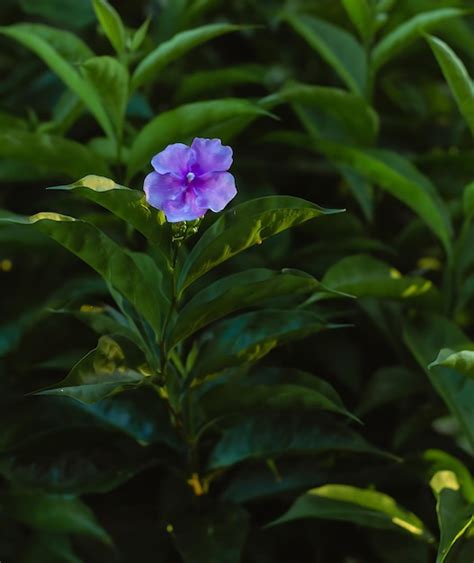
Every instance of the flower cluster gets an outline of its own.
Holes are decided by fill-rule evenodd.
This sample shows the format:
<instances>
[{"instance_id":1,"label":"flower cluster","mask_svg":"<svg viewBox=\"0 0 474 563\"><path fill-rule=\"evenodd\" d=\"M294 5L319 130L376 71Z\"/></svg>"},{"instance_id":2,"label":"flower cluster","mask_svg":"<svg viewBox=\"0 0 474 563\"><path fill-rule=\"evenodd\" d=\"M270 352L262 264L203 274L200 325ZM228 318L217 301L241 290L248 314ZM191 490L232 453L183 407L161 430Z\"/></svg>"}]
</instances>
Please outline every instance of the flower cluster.
<instances>
[{"instance_id":1,"label":"flower cluster","mask_svg":"<svg viewBox=\"0 0 474 563\"><path fill-rule=\"evenodd\" d=\"M221 211L235 196L237 192L233 175L227 172L232 163L232 148L223 145L219 139L195 138L190 146L180 143L172 144L153 157L151 161L154 171L147 175L144 182L144 189L148 203L152 206L163 211L169 222L192 221L201 217L210 209L215 212Z\"/></svg>"}]
</instances>

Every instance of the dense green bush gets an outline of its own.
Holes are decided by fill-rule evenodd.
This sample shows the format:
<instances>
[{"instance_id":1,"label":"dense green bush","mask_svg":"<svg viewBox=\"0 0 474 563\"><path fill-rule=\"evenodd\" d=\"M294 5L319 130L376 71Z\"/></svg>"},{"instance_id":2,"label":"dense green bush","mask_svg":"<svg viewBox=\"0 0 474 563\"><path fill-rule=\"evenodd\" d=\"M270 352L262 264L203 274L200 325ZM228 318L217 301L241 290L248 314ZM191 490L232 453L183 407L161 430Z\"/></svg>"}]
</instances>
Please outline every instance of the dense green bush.
<instances>
[{"instance_id":1,"label":"dense green bush","mask_svg":"<svg viewBox=\"0 0 474 563\"><path fill-rule=\"evenodd\" d=\"M469 0L157 0L109 3L105 0L7 0L0 7L0 198L0 276L3 294L0 333L0 559L2 563L110 562L259 563L472 563L474 556L474 222L474 88L474 31ZM233 147L238 196L225 211L191 223L172 223L147 203L142 188L151 157L173 142L190 142L194 137L219 138Z\"/></svg>"}]
</instances>

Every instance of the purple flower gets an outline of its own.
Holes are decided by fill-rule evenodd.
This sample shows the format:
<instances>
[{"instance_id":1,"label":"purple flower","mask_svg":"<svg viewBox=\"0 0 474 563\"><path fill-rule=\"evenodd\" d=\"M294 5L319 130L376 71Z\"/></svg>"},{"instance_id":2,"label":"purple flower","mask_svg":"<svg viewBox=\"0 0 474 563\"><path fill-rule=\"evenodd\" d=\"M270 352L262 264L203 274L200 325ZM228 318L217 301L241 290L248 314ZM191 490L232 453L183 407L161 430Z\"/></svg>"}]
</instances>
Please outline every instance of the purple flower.
<instances>
[{"instance_id":1,"label":"purple flower","mask_svg":"<svg viewBox=\"0 0 474 563\"><path fill-rule=\"evenodd\" d=\"M144 182L144 189L148 203L164 212L168 222L191 221L203 216L208 209L217 212L222 210L235 196L237 192L234 178L228 171L232 163L232 148L223 145L219 139L195 138L190 147L181 143L171 144L161 152L154 156L151 162L155 171L147 175Z\"/></svg>"}]
</instances>

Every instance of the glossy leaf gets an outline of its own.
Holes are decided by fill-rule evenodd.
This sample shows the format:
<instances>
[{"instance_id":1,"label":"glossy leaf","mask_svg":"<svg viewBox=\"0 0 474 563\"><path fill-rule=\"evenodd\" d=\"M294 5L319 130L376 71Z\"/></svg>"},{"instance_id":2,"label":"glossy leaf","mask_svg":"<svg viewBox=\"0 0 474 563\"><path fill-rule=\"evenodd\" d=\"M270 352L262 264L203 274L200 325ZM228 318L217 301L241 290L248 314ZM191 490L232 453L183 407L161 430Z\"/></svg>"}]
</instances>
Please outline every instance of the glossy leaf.
<instances>
[{"instance_id":1,"label":"glossy leaf","mask_svg":"<svg viewBox=\"0 0 474 563\"><path fill-rule=\"evenodd\" d=\"M167 301L160 289L162 285L162 274L149 256L139 253L125 250L93 225L73 218L55 213L41 213L28 217L15 216L8 218L0 219L1 222L12 223L35 226L39 230L52 238L84 261L101 275L135 306L137 310L149 321L158 335L161 330L161 321L167 307Z\"/></svg>"},{"instance_id":2,"label":"glossy leaf","mask_svg":"<svg viewBox=\"0 0 474 563\"><path fill-rule=\"evenodd\" d=\"M376 455L387 455L368 443L356 432L344 426L321 414L316 417L293 412L289 413L258 415L249 415L222 431L222 435L210 455L208 462L208 470L223 469L244 461L273 458L281 455L314 454L333 452L358 453Z\"/></svg>"},{"instance_id":3,"label":"glossy leaf","mask_svg":"<svg viewBox=\"0 0 474 563\"><path fill-rule=\"evenodd\" d=\"M324 380L309 373L293 369L256 367L253 372L245 376L239 375L222 376L217 382L211 382L208 390L205 383L201 388L195 388L198 399L199 407L203 409L207 421L262 411L287 412L308 412L322 410L337 413L357 421L356 417L348 411L339 395L331 385Z\"/></svg>"},{"instance_id":4,"label":"glossy leaf","mask_svg":"<svg viewBox=\"0 0 474 563\"><path fill-rule=\"evenodd\" d=\"M82 101L86 107L88 107L106 134L112 137L113 133L112 125L104 107L94 87L81 77L72 63L67 60L57 48L55 48L55 43L49 40L44 34L41 28L37 28L34 24L17 24L7 27L4 26L0 28L0 33L14 39L31 50L45 62L51 69Z\"/></svg>"},{"instance_id":5,"label":"glossy leaf","mask_svg":"<svg viewBox=\"0 0 474 563\"><path fill-rule=\"evenodd\" d=\"M195 295L183 308L180 312L171 333L169 340L174 345L210 323L235 311L251 307L273 298L286 295L302 295L324 290L318 281L311 276L297 270L288 270L274 271L262 268L249 270L229 276L215 282Z\"/></svg>"},{"instance_id":6,"label":"glossy leaf","mask_svg":"<svg viewBox=\"0 0 474 563\"><path fill-rule=\"evenodd\" d=\"M220 371L225 368L239 365L244 362L253 362L267 354L278 345L332 327L322 321L311 312L299 310L265 310L243 314L218 324L206 335L207 343L200 351L196 364L192 372L192 377L197 378Z\"/></svg>"},{"instance_id":7,"label":"glossy leaf","mask_svg":"<svg viewBox=\"0 0 474 563\"><path fill-rule=\"evenodd\" d=\"M215 222L201 237L188 256L181 271L178 283L178 291L182 292L190 284L216 266L240 252L280 232L321 215L336 213L342 211L325 209L302 199L288 196L270 196L256 199L239 205L221 215Z\"/></svg>"},{"instance_id":8,"label":"glossy leaf","mask_svg":"<svg viewBox=\"0 0 474 563\"><path fill-rule=\"evenodd\" d=\"M0 128L0 157L16 159L24 164L37 166L40 171L51 177L60 174L72 179L91 173L110 175L109 167L92 151L78 142L58 136L35 132L26 131L18 129Z\"/></svg>"},{"instance_id":9,"label":"glossy leaf","mask_svg":"<svg viewBox=\"0 0 474 563\"><path fill-rule=\"evenodd\" d=\"M155 79L159 72L167 65L174 60L182 56L194 48L212 39L231 32L243 29L243 26L223 23L216 23L181 32L161 44L150 53L140 62L132 76L132 89L136 89L149 82Z\"/></svg>"},{"instance_id":10,"label":"glossy leaf","mask_svg":"<svg viewBox=\"0 0 474 563\"><path fill-rule=\"evenodd\" d=\"M70 191L100 205L131 225L146 237L151 243L159 245L167 231L166 221L163 213L149 206L142 191L130 189L120 185L108 178L94 175L89 175L74 183L64 186L56 186L49 189Z\"/></svg>"},{"instance_id":11,"label":"glossy leaf","mask_svg":"<svg viewBox=\"0 0 474 563\"><path fill-rule=\"evenodd\" d=\"M309 491L299 497L285 514L271 523L272 526L304 518L318 518L343 521L369 527L394 530L410 534L430 542L433 537L416 515L399 506L393 498L381 492L344 485L334 484L329 484Z\"/></svg>"},{"instance_id":12,"label":"glossy leaf","mask_svg":"<svg viewBox=\"0 0 474 563\"><path fill-rule=\"evenodd\" d=\"M427 366L433 361L441 348L446 347L456 348L463 347L469 340L458 327L445 318L432 316L424 318L416 319L406 323L404 331L404 338L407 345L420 365L425 371L434 387L463 428L470 443L474 446L474 381L451 368L442 366L429 370Z\"/></svg>"},{"instance_id":13,"label":"glossy leaf","mask_svg":"<svg viewBox=\"0 0 474 563\"><path fill-rule=\"evenodd\" d=\"M363 48L350 33L334 25L309 15L299 15L291 13L286 13L285 18L290 24L308 43L335 71L353 93L363 95L366 89L367 73L366 57Z\"/></svg>"},{"instance_id":14,"label":"glossy leaf","mask_svg":"<svg viewBox=\"0 0 474 563\"><path fill-rule=\"evenodd\" d=\"M113 541L96 519L92 511L80 500L71 496L50 495L39 492L13 492L0 494L0 511L17 520L35 529L59 533L68 533L88 536L110 545Z\"/></svg>"},{"instance_id":15,"label":"glossy leaf","mask_svg":"<svg viewBox=\"0 0 474 563\"><path fill-rule=\"evenodd\" d=\"M428 41L454 97L461 113L464 117L472 133L474 134L474 89L471 78L464 64L447 44L438 38L434 37L428 37Z\"/></svg>"},{"instance_id":16,"label":"glossy leaf","mask_svg":"<svg viewBox=\"0 0 474 563\"><path fill-rule=\"evenodd\" d=\"M141 360L140 354L136 359L137 354L131 342L124 338L104 336L99 339L97 348L90 352L75 365L65 379L54 386L37 392L37 394L67 396L85 403L94 403L124 390L128 387L137 387L143 382L144 378L137 361Z\"/></svg>"},{"instance_id":17,"label":"glossy leaf","mask_svg":"<svg viewBox=\"0 0 474 563\"><path fill-rule=\"evenodd\" d=\"M91 85L93 85L97 92L119 139L121 138L126 107L128 102L129 76L126 67L114 58L107 56L89 58L81 67L82 73Z\"/></svg>"},{"instance_id":18,"label":"glossy leaf","mask_svg":"<svg viewBox=\"0 0 474 563\"><path fill-rule=\"evenodd\" d=\"M347 257L338 262L328 270L322 280L323 284L332 289L359 297L373 297L385 299L404 299L419 296L428 292L432 287L432 281L418 277L404 277L399 271L385 263L367 255L356 255Z\"/></svg>"},{"instance_id":19,"label":"glossy leaf","mask_svg":"<svg viewBox=\"0 0 474 563\"><path fill-rule=\"evenodd\" d=\"M441 9L419 13L403 23L380 40L374 48L372 54L372 63L375 70L379 69L383 65L398 54L424 33L441 26L450 19L462 16L464 13L462 10L454 8L439 8Z\"/></svg>"},{"instance_id":20,"label":"glossy leaf","mask_svg":"<svg viewBox=\"0 0 474 563\"><path fill-rule=\"evenodd\" d=\"M118 54L123 54L125 50L125 44L126 34L124 26L119 14L111 4L106 0L92 0L94 9L101 26L112 45Z\"/></svg>"},{"instance_id":21,"label":"glossy leaf","mask_svg":"<svg viewBox=\"0 0 474 563\"><path fill-rule=\"evenodd\" d=\"M202 130L222 123L232 118L254 117L268 114L259 106L246 100L229 98L216 100L198 102L187 104L160 114L153 119L142 129L133 142L130 153L128 165L128 173L130 177L143 169L147 169L152 157L169 144L179 141L186 141L193 136L202 134Z\"/></svg>"},{"instance_id":22,"label":"glossy leaf","mask_svg":"<svg viewBox=\"0 0 474 563\"><path fill-rule=\"evenodd\" d=\"M474 521L474 505L469 506L463 497L460 490L460 484L456 474L452 471L447 470L437 472L431 480L430 484L437 501L436 507L441 535L436 563L444 563L449 553L454 545L463 535L469 528Z\"/></svg>"}]
</instances>

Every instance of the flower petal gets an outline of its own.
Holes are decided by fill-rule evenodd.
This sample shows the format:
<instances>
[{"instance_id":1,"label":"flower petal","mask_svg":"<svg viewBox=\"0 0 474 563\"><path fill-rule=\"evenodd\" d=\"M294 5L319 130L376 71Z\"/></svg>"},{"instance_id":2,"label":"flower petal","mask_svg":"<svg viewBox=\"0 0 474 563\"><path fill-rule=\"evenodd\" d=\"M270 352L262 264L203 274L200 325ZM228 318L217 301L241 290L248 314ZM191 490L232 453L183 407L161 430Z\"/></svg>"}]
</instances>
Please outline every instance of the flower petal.
<instances>
[{"instance_id":1,"label":"flower petal","mask_svg":"<svg viewBox=\"0 0 474 563\"><path fill-rule=\"evenodd\" d=\"M171 174L160 174L156 172L152 172L147 175L144 181L144 190L146 197L146 199L150 205L163 211L163 206L165 202L180 199L186 188L181 179L177 178Z\"/></svg>"},{"instance_id":2,"label":"flower petal","mask_svg":"<svg viewBox=\"0 0 474 563\"><path fill-rule=\"evenodd\" d=\"M212 172L227 171L232 164L232 158L233 152L230 146L223 146L220 139L213 139L195 138L192 143L191 148L196 158L191 165L192 171L198 175Z\"/></svg>"},{"instance_id":3,"label":"flower petal","mask_svg":"<svg viewBox=\"0 0 474 563\"><path fill-rule=\"evenodd\" d=\"M198 205L196 195L192 189L187 189L179 198L165 202L163 206L163 210L169 222L192 221L201 217L206 213L207 209Z\"/></svg>"},{"instance_id":4,"label":"flower petal","mask_svg":"<svg viewBox=\"0 0 474 563\"><path fill-rule=\"evenodd\" d=\"M201 207L208 208L215 212L221 211L235 196L237 192L233 175L227 172L213 172L197 177L193 182L193 186L197 194L197 204Z\"/></svg>"},{"instance_id":5,"label":"flower petal","mask_svg":"<svg viewBox=\"0 0 474 563\"><path fill-rule=\"evenodd\" d=\"M183 178L189 170L194 153L187 145L180 143L176 143L167 146L164 150L154 156L151 162L155 171L161 174L165 174L170 173Z\"/></svg>"}]
</instances>

